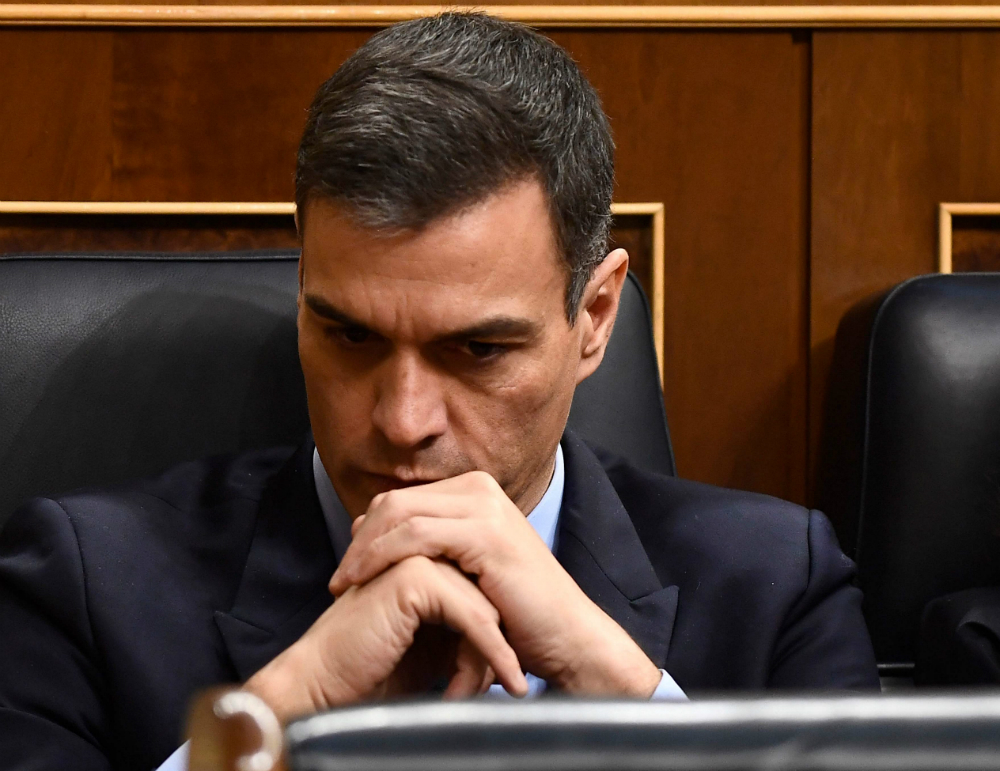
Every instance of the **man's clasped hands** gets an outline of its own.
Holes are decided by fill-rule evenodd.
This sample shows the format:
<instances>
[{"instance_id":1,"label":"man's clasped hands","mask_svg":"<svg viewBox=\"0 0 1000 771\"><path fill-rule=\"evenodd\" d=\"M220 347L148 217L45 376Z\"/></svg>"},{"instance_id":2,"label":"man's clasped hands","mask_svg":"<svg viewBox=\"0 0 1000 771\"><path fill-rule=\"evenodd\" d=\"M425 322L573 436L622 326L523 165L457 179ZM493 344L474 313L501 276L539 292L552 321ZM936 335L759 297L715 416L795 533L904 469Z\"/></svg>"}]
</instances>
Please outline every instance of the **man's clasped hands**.
<instances>
[{"instance_id":1,"label":"man's clasped hands","mask_svg":"<svg viewBox=\"0 0 1000 771\"><path fill-rule=\"evenodd\" d=\"M254 675L244 686L266 700L282 720L341 705L390 697L426 694L438 683L446 683L445 698L466 698L482 693L496 681L515 697L527 694L526 671L567 694L649 697L660 681L660 672L627 633L584 594L494 479L485 472L474 471L436 482L393 490L374 497L365 514L354 520L352 542L328 585L336 600L301 638Z\"/></svg>"}]
</instances>

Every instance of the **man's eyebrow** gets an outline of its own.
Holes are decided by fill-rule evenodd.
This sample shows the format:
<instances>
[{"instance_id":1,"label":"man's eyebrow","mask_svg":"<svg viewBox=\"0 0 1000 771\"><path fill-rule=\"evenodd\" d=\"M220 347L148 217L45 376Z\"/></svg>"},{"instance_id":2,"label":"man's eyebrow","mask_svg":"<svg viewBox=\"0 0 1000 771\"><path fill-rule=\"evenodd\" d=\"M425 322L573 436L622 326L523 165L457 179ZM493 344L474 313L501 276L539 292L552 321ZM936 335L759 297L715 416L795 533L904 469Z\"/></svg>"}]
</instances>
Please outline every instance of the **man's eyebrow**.
<instances>
[{"instance_id":1,"label":"man's eyebrow","mask_svg":"<svg viewBox=\"0 0 1000 771\"><path fill-rule=\"evenodd\" d=\"M437 337L437 341L449 341L504 338L534 338L540 331L540 325L530 319L507 316L497 316L479 321L467 327L447 332ZM368 329L367 325L353 318L317 295L305 294L303 299L305 303L316 315L344 326Z\"/></svg>"},{"instance_id":2,"label":"man's eyebrow","mask_svg":"<svg viewBox=\"0 0 1000 771\"><path fill-rule=\"evenodd\" d=\"M478 322L471 326L451 332L440 337L444 340L461 340L503 338L533 338L539 333L540 327L537 323L529 319L505 316L498 316Z\"/></svg>"},{"instance_id":3,"label":"man's eyebrow","mask_svg":"<svg viewBox=\"0 0 1000 771\"><path fill-rule=\"evenodd\" d=\"M311 309L313 313L328 320L336 322L345 326L366 328L366 325L354 319L344 312L338 309L322 298L318 296L310 294L304 294L304 303Z\"/></svg>"}]
</instances>

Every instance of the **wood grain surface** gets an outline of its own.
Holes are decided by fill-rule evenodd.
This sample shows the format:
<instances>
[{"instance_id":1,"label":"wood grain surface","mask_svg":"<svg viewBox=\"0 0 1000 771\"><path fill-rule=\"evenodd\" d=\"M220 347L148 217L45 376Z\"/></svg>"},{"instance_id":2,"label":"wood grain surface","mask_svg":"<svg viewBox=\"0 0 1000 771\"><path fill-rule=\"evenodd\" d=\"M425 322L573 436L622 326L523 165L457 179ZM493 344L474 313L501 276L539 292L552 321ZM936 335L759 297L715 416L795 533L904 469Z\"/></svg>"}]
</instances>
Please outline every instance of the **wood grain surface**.
<instances>
[{"instance_id":1,"label":"wood grain surface","mask_svg":"<svg viewBox=\"0 0 1000 771\"><path fill-rule=\"evenodd\" d=\"M787 33L554 32L553 37L572 51L601 93L615 133L618 150L618 200L661 200L666 207L665 318L666 401L680 473L695 479L757 490L802 500L804 486L806 341L807 137L808 41Z\"/></svg>"},{"instance_id":2,"label":"wood grain surface","mask_svg":"<svg viewBox=\"0 0 1000 771\"><path fill-rule=\"evenodd\" d=\"M63 198L69 200L102 200L111 194L113 167L113 134L111 105L114 33L78 30L55 31L0 29L0 199Z\"/></svg>"}]
</instances>

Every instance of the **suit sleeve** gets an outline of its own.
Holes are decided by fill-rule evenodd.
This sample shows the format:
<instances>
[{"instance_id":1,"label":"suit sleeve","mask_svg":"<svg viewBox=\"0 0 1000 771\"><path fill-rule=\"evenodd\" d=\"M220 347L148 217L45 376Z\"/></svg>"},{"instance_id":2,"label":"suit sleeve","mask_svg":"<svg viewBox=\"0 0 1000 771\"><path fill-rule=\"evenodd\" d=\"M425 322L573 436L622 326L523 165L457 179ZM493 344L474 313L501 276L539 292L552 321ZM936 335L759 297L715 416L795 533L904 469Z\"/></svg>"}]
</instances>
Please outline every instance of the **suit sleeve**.
<instances>
[{"instance_id":1,"label":"suit sleeve","mask_svg":"<svg viewBox=\"0 0 1000 771\"><path fill-rule=\"evenodd\" d=\"M854 563L841 552L831 525L823 514L813 511L809 513L808 536L809 565L804 589L789 611L779 633L770 673L768 688L809 690L822 689L878 689L879 681L873 649L861 609L861 592L851 584L855 574Z\"/></svg>"},{"instance_id":2,"label":"suit sleeve","mask_svg":"<svg viewBox=\"0 0 1000 771\"><path fill-rule=\"evenodd\" d=\"M77 771L106 771L112 767L101 747L105 731L106 711L102 702L104 687L86 602L86 574L73 525L64 510L54 501L38 499L17 510L0 533L0 754L4 768L14 771L54 771L71 768Z\"/></svg>"}]
</instances>

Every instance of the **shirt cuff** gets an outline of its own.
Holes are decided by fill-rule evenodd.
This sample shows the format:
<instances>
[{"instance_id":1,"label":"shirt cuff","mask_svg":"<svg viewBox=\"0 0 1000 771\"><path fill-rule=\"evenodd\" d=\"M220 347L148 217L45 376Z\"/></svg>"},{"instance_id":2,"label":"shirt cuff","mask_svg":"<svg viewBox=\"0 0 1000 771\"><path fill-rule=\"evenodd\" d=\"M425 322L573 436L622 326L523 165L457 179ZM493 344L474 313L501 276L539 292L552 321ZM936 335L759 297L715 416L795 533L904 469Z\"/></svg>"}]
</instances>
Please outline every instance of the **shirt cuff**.
<instances>
[{"instance_id":1,"label":"shirt cuff","mask_svg":"<svg viewBox=\"0 0 1000 771\"><path fill-rule=\"evenodd\" d=\"M158 767L155 771L188 771L189 746L191 742L185 742Z\"/></svg>"},{"instance_id":2,"label":"shirt cuff","mask_svg":"<svg viewBox=\"0 0 1000 771\"><path fill-rule=\"evenodd\" d=\"M649 699L652 701L661 700L688 701L688 698L684 692L669 674L665 670L661 669L661 678L660 682Z\"/></svg>"}]
</instances>

